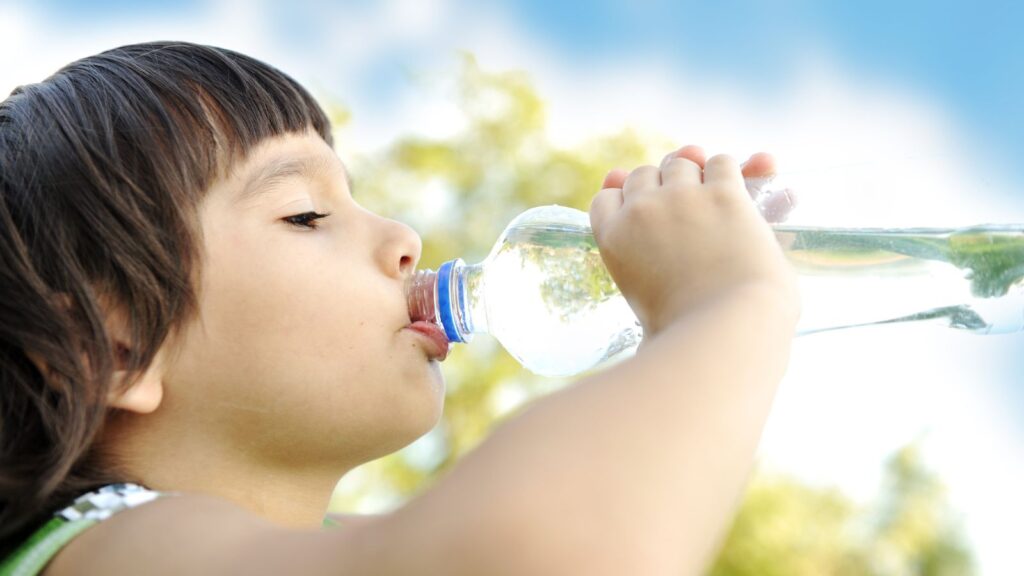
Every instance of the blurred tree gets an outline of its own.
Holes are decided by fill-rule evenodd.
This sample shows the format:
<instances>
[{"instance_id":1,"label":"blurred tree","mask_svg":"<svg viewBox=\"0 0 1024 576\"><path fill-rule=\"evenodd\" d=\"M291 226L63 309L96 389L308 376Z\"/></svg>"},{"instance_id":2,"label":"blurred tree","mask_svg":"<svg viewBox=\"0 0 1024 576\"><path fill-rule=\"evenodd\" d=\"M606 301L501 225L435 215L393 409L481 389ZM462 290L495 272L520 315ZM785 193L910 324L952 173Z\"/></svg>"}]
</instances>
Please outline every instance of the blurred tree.
<instances>
[{"instance_id":1,"label":"blurred tree","mask_svg":"<svg viewBox=\"0 0 1024 576\"><path fill-rule=\"evenodd\" d=\"M934 576L950 576L974 573L971 555L958 529L959 522L945 503L945 489L939 479L924 467L919 445L910 445L893 454L887 463L885 477L877 502L868 519L870 537L867 548L875 574L908 574Z\"/></svg>"},{"instance_id":2,"label":"blurred tree","mask_svg":"<svg viewBox=\"0 0 1024 576\"><path fill-rule=\"evenodd\" d=\"M897 451L886 464L880 489L873 500L859 507L835 489L810 488L788 478L758 475L751 484L709 576L835 575L910 576L965 576L975 573L973 560L946 499L944 489L938 478L924 466L919 444L912 444Z\"/></svg>"},{"instance_id":3,"label":"blurred tree","mask_svg":"<svg viewBox=\"0 0 1024 576\"><path fill-rule=\"evenodd\" d=\"M748 488L743 503L723 544L717 560L710 572L710 576L773 576L862 575L869 574L862 551L850 532L850 520L858 513L853 503L835 489L817 489L804 486L788 477L757 476Z\"/></svg>"},{"instance_id":4,"label":"blurred tree","mask_svg":"<svg viewBox=\"0 0 1024 576\"><path fill-rule=\"evenodd\" d=\"M472 264L483 259L506 224L525 209L542 204L560 204L586 210L609 168L657 163L663 154L677 145L662 137L629 130L588 140L570 149L556 147L547 139L544 102L522 72L489 73L481 69L473 56L465 54L453 95L465 118L462 130L443 138L403 137L379 152L348 159L357 189L356 200L368 209L408 223L421 232L425 246L419 267L432 268L457 255ZM887 464L884 485L875 503L859 507L838 491L808 487L785 477L755 476L710 576L891 575L947 576L973 573L970 554L956 530L938 479L923 467L919 450L912 446L898 452ZM368 512L390 509L424 488L486 436L494 426L532 398L567 384L567 380L538 377L526 371L490 337L480 336L469 346L456 346L444 365L448 391L443 419L435 430L406 449L358 468L340 482L331 503L332 510ZM332 104L327 107L340 133L351 117L344 107Z\"/></svg>"}]
</instances>

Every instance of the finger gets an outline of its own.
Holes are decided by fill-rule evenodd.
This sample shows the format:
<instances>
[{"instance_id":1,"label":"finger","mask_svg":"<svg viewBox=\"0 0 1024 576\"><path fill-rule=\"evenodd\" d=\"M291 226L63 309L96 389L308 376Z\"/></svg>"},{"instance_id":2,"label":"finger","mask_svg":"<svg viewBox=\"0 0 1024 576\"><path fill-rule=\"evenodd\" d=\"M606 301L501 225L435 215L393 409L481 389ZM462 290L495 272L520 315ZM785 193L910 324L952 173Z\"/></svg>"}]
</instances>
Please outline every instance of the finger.
<instances>
[{"instance_id":1,"label":"finger","mask_svg":"<svg viewBox=\"0 0 1024 576\"><path fill-rule=\"evenodd\" d=\"M736 160L731 156L724 154L719 154L707 160L704 167L704 182L708 184L716 183L717 184L743 186L743 179L740 168Z\"/></svg>"},{"instance_id":2,"label":"finger","mask_svg":"<svg viewBox=\"0 0 1024 576\"><path fill-rule=\"evenodd\" d=\"M602 184L602 188L622 188L628 173L625 169L617 168L610 171L606 176Z\"/></svg>"},{"instance_id":3,"label":"finger","mask_svg":"<svg viewBox=\"0 0 1024 576\"><path fill-rule=\"evenodd\" d=\"M700 184L702 179L702 171L700 166L693 161L689 159L681 157L675 157L664 165L661 170L661 181L663 185L678 189L692 188Z\"/></svg>"},{"instance_id":4,"label":"finger","mask_svg":"<svg viewBox=\"0 0 1024 576\"><path fill-rule=\"evenodd\" d=\"M766 178L775 174L776 168L774 157L768 153L760 152L751 156L742 166L742 173L745 178Z\"/></svg>"},{"instance_id":5,"label":"finger","mask_svg":"<svg viewBox=\"0 0 1024 576\"><path fill-rule=\"evenodd\" d=\"M677 156L681 158L685 158L697 164L703 170L707 160L705 152L700 146L692 145L686 145L677 152Z\"/></svg>"},{"instance_id":6,"label":"finger","mask_svg":"<svg viewBox=\"0 0 1024 576\"><path fill-rule=\"evenodd\" d=\"M622 189L615 187L609 187L601 190L596 194L592 200L589 212L592 229L596 235L600 233L604 226L621 207L623 203Z\"/></svg>"},{"instance_id":7,"label":"finger","mask_svg":"<svg viewBox=\"0 0 1024 576\"><path fill-rule=\"evenodd\" d=\"M740 166L743 176L743 183L746 184L746 192L748 192L753 200L760 201L762 195L775 176L775 158L771 155L765 152L760 152L750 157L748 161L742 163Z\"/></svg>"},{"instance_id":8,"label":"finger","mask_svg":"<svg viewBox=\"0 0 1024 576\"><path fill-rule=\"evenodd\" d=\"M660 170L653 166L647 165L635 169L627 176L622 188L622 195L625 202L632 195L646 191L652 191L656 189L660 186Z\"/></svg>"},{"instance_id":9,"label":"finger","mask_svg":"<svg viewBox=\"0 0 1024 576\"><path fill-rule=\"evenodd\" d=\"M702 170L706 161L706 156L704 151L700 146L692 145L688 145L666 155L661 164L663 168L670 160L677 158L685 158L697 164Z\"/></svg>"},{"instance_id":10,"label":"finger","mask_svg":"<svg viewBox=\"0 0 1024 576\"><path fill-rule=\"evenodd\" d=\"M786 221L790 213L798 204L797 196L791 189L783 189L770 192L764 199L757 204L763 217L769 222L777 223Z\"/></svg>"},{"instance_id":11,"label":"finger","mask_svg":"<svg viewBox=\"0 0 1024 576\"><path fill-rule=\"evenodd\" d=\"M776 169L774 157L767 153L761 152L753 155L745 162L741 166L741 172L744 177L745 186L751 198L757 200L761 195L766 186L774 179Z\"/></svg>"}]
</instances>

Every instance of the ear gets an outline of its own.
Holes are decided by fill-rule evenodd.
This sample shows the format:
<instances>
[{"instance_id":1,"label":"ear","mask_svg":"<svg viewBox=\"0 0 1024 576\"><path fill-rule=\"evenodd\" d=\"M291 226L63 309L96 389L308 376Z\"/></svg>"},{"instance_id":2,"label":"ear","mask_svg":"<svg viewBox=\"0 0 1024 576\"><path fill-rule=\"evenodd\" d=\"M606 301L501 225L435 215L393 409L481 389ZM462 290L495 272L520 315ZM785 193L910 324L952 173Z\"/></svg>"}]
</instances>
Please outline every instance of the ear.
<instances>
[{"instance_id":1,"label":"ear","mask_svg":"<svg viewBox=\"0 0 1024 576\"><path fill-rule=\"evenodd\" d=\"M107 398L107 406L141 414L150 413L156 410L162 401L163 393L163 376L162 351L147 370L134 381L129 388L122 390L116 386L111 388ZM119 369L113 374L114 382L118 382L128 375L122 368L122 362L118 360ZM120 342L117 348L122 349Z\"/></svg>"},{"instance_id":2,"label":"ear","mask_svg":"<svg viewBox=\"0 0 1024 576\"><path fill-rule=\"evenodd\" d=\"M110 308L100 301L105 315L105 324L109 335L114 339L115 349L116 369L112 376L114 384L107 395L107 406L141 414L151 413L159 407L163 396L164 360L164 350L161 349L143 374L137 376L131 386L125 389L117 385L129 375L125 369L126 359L130 351L126 342L130 341L128 334L128 323L124 314L119 310Z\"/></svg>"},{"instance_id":3,"label":"ear","mask_svg":"<svg viewBox=\"0 0 1024 576\"><path fill-rule=\"evenodd\" d=\"M113 386L107 396L107 406L141 414L153 412L159 407L163 397L164 359L165 350L160 350L144 374L139 375L128 389L123 389L115 384L123 381L127 375L125 367L129 348L125 343L130 341L127 318L122 311L109 305L107 299L101 296L98 302L103 313L106 330L115 343L115 370L112 376ZM49 369L44 359L33 353L26 351L26 355L43 374L49 373ZM58 305L70 309L72 300L64 293L56 296Z\"/></svg>"}]
</instances>

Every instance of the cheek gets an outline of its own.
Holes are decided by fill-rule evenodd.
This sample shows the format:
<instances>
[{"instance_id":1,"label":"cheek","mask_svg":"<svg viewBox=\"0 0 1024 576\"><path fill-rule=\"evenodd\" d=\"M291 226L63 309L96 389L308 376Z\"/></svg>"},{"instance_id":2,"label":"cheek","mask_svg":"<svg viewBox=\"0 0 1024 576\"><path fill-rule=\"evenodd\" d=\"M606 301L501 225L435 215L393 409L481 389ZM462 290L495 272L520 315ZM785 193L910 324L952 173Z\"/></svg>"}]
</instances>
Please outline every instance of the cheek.
<instances>
[{"instance_id":1,"label":"cheek","mask_svg":"<svg viewBox=\"0 0 1024 576\"><path fill-rule=\"evenodd\" d=\"M339 285L339 272L347 263L335 262L328 265L327 260L340 260L343 256L299 232L292 236L283 230L262 228L246 223L238 223L234 226L216 226L206 238L206 258L204 262L200 294L201 332L198 337L204 347L193 351L208 364L217 364L248 372L297 370L317 357L325 358L362 319L358 317L361 309L346 302L344 285Z\"/></svg>"},{"instance_id":2,"label":"cheek","mask_svg":"<svg viewBox=\"0 0 1024 576\"><path fill-rule=\"evenodd\" d=\"M209 291L203 303L214 325L209 327L225 339L239 344L247 355L263 354L278 358L325 358L341 344L359 341L350 335L360 331L367 322L372 306L352 292L353 287L342 281L339 273L348 263L334 261L329 269L320 258L300 253L281 253L280 249L269 248L256 258L236 258L220 267L210 275Z\"/></svg>"}]
</instances>

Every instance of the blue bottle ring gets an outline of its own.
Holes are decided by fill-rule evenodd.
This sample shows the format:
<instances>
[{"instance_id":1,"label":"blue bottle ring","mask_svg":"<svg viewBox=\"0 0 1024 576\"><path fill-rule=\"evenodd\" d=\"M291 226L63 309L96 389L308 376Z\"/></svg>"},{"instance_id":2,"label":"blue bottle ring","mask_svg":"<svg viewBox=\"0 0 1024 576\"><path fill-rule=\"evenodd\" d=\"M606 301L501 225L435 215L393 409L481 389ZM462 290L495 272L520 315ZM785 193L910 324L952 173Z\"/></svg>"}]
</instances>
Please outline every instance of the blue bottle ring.
<instances>
[{"instance_id":1,"label":"blue bottle ring","mask_svg":"<svg viewBox=\"0 0 1024 576\"><path fill-rule=\"evenodd\" d=\"M465 342L456 326L451 298L451 292L450 287L454 265L458 262L458 259L443 263L440 267L437 276L438 280L437 289L439 316L443 328L449 341L455 343L461 343Z\"/></svg>"}]
</instances>

